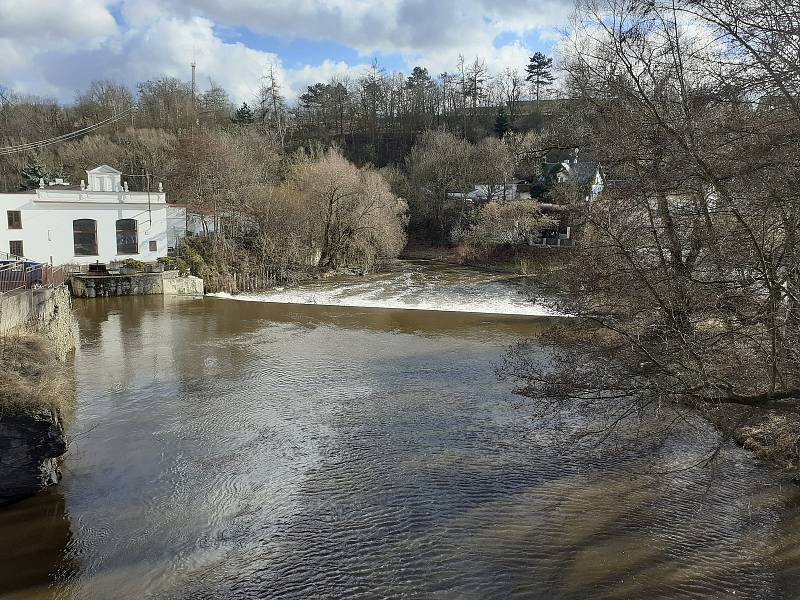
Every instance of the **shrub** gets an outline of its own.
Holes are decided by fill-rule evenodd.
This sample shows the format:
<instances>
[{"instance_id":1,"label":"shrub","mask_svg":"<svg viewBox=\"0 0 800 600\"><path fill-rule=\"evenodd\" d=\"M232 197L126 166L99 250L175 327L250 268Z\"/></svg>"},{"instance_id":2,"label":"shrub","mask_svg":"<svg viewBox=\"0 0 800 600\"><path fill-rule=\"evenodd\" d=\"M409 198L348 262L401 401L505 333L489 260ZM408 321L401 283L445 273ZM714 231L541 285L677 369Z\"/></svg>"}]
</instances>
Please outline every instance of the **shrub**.
<instances>
[{"instance_id":1,"label":"shrub","mask_svg":"<svg viewBox=\"0 0 800 600\"><path fill-rule=\"evenodd\" d=\"M139 272L143 272L145 269L145 264L141 261L132 258L128 258L123 261L123 266L128 268L135 269Z\"/></svg>"},{"instance_id":2,"label":"shrub","mask_svg":"<svg viewBox=\"0 0 800 600\"><path fill-rule=\"evenodd\" d=\"M187 264L192 275L204 278L208 267L205 260L203 258L192 246L194 238L184 238L181 242L179 249L180 253Z\"/></svg>"},{"instance_id":3,"label":"shrub","mask_svg":"<svg viewBox=\"0 0 800 600\"><path fill-rule=\"evenodd\" d=\"M181 275L189 274L190 266L184 259L175 257L167 256L169 257L164 257L158 258L158 263L164 265L165 270L178 270Z\"/></svg>"}]
</instances>

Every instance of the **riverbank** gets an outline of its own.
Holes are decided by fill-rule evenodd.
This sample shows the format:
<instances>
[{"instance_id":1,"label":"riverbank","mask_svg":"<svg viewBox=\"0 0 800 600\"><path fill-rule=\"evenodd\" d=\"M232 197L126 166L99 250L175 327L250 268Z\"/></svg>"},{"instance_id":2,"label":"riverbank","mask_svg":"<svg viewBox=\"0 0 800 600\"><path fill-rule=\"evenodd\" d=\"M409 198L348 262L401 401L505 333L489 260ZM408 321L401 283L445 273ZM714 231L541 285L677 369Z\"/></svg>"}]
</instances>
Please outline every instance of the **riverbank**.
<instances>
[{"instance_id":1,"label":"riverbank","mask_svg":"<svg viewBox=\"0 0 800 600\"><path fill-rule=\"evenodd\" d=\"M750 451L760 460L791 472L800 471L800 415L787 412L777 412L763 409L734 405L720 405L704 413L708 420L727 437L745 449Z\"/></svg>"},{"instance_id":2,"label":"riverbank","mask_svg":"<svg viewBox=\"0 0 800 600\"><path fill-rule=\"evenodd\" d=\"M58 482L61 478L60 459L67 447L67 430L73 416L75 397L74 375L71 363L71 354L74 348L75 323L68 289L64 286L55 289L25 290L0 298L0 307L8 310L0 313L0 321L3 325L0 337L0 502L31 495L43 488Z\"/></svg>"},{"instance_id":3,"label":"riverbank","mask_svg":"<svg viewBox=\"0 0 800 600\"><path fill-rule=\"evenodd\" d=\"M48 486L58 483L61 478L59 458L67 449L66 432L74 414L74 379L65 364L59 361L53 349L42 338L29 335L6 337L0 343L0 430L0 502L11 500L31 495Z\"/></svg>"},{"instance_id":4,"label":"riverbank","mask_svg":"<svg viewBox=\"0 0 800 600\"><path fill-rule=\"evenodd\" d=\"M564 249L556 249L545 247L517 247L500 248L484 253L479 256L468 251L463 245L451 246L433 246L424 242L410 240L398 258L409 260L428 260L447 264L470 267L484 271L525 276L549 267Z\"/></svg>"}]
</instances>

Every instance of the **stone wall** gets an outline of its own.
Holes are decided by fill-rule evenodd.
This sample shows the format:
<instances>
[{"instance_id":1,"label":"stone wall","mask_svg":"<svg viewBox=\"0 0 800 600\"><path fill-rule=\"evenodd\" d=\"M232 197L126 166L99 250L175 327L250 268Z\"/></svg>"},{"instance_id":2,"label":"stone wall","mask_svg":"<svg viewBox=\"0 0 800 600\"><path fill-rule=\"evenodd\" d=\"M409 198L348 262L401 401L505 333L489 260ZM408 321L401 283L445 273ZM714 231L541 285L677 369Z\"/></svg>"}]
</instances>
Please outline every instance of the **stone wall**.
<instances>
[{"instance_id":1,"label":"stone wall","mask_svg":"<svg viewBox=\"0 0 800 600\"><path fill-rule=\"evenodd\" d=\"M163 278L162 273L144 273L133 275L72 275L68 282L73 296L87 298L134 295L140 295L163 294L163 288L162 284Z\"/></svg>"},{"instance_id":2,"label":"stone wall","mask_svg":"<svg viewBox=\"0 0 800 600\"><path fill-rule=\"evenodd\" d=\"M132 275L72 275L69 279L68 284L74 297L88 298L133 295L152 295L156 294L171 295L204 295L204 283L202 279L194 276L180 277L176 270L159 273L143 273Z\"/></svg>"}]
</instances>

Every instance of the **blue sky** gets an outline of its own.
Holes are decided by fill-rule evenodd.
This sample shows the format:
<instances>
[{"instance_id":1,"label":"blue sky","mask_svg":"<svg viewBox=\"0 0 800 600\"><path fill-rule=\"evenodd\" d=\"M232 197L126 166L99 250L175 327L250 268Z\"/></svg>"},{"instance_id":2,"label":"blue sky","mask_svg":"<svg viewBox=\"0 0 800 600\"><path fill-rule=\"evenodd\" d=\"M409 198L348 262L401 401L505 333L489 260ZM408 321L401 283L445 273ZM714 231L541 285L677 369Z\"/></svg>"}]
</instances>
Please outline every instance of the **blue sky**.
<instances>
[{"instance_id":1,"label":"blue sky","mask_svg":"<svg viewBox=\"0 0 800 600\"><path fill-rule=\"evenodd\" d=\"M469 60L480 56L494 73L508 68L523 69L529 54L538 49L550 54L573 6L570 0L162 0L0 0L0 84L17 92L51 96L67 102L94 79L112 79L133 86L139 80L171 75L188 80L192 60L196 61L201 88L212 80L224 86L236 102L251 99L268 67L278 73L286 97L293 98L309 84L335 77L358 77L375 58L386 71L407 71L416 64L427 67L432 74L455 70L459 53Z\"/></svg>"}]
</instances>

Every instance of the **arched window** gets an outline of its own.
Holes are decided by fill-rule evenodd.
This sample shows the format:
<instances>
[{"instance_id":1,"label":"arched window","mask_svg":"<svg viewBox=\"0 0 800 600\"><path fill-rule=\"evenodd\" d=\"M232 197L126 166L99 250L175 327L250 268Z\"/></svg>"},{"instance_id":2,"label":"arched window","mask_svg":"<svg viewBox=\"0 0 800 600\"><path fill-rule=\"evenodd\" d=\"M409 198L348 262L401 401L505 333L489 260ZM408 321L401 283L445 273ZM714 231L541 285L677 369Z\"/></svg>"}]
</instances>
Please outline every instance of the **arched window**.
<instances>
[{"instance_id":1,"label":"arched window","mask_svg":"<svg viewBox=\"0 0 800 600\"><path fill-rule=\"evenodd\" d=\"M138 246L137 223L137 219L120 219L116 221L116 232L117 254L134 254L138 253Z\"/></svg>"},{"instance_id":2,"label":"arched window","mask_svg":"<svg viewBox=\"0 0 800 600\"><path fill-rule=\"evenodd\" d=\"M74 252L76 256L93 256L98 255L97 232L96 221L92 219L78 219L73 221Z\"/></svg>"}]
</instances>

